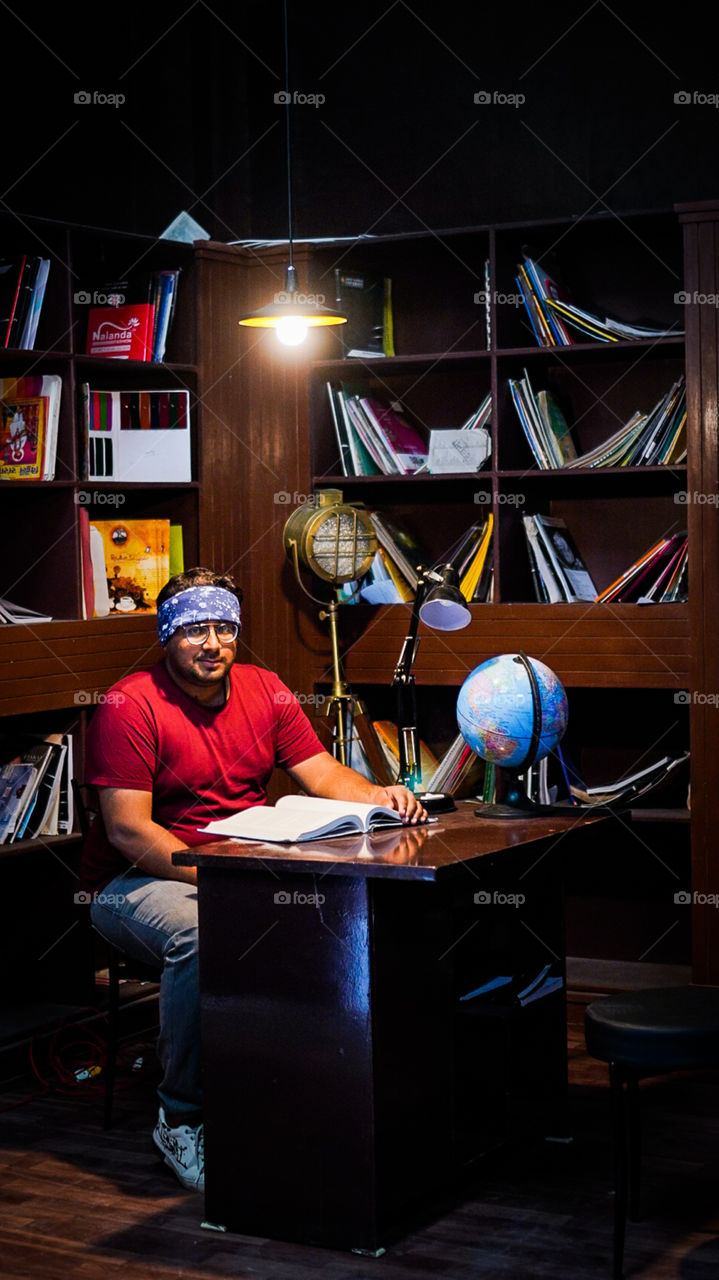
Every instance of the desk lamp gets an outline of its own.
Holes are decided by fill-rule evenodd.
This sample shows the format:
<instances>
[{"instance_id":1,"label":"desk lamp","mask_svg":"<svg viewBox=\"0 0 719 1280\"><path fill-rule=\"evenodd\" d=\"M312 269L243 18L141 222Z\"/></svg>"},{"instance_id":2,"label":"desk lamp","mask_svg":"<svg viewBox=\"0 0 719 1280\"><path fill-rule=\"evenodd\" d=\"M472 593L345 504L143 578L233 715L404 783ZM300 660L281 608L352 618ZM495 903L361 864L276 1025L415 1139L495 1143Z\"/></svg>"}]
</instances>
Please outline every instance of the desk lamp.
<instances>
[{"instance_id":1,"label":"desk lamp","mask_svg":"<svg viewBox=\"0 0 719 1280\"><path fill-rule=\"evenodd\" d=\"M368 510L361 504L345 504L340 490L328 489L319 493L314 500L295 510L286 521L283 536L285 550L293 565L296 579L301 589L313 602L322 606L319 618L329 621L333 671L332 694L327 707L327 715L332 721L332 754L345 765L351 765L352 740L355 734L361 744L378 785L386 785L392 781L373 725L362 702L353 695L343 673L339 653L337 618L339 605L336 598L326 601L318 599L305 587L300 574L300 564L334 588L361 578L367 573L377 549L377 541Z\"/></svg>"},{"instance_id":2,"label":"desk lamp","mask_svg":"<svg viewBox=\"0 0 719 1280\"><path fill-rule=\"evenodd\" d=\"M464 628L471 621L471 613L459 589L459 575L452 564L445 564L440 571L419 566L417 587L408 629L394 674L392 685L396 692L399 760L399 781L416 793L430 812L455 808L451 798L441 793L428 794L421 791L420 739L417 725L415 680L412 671L418 648L417 632L420 620L434 630L452 631Z\"/></svg>"}]
</instances>

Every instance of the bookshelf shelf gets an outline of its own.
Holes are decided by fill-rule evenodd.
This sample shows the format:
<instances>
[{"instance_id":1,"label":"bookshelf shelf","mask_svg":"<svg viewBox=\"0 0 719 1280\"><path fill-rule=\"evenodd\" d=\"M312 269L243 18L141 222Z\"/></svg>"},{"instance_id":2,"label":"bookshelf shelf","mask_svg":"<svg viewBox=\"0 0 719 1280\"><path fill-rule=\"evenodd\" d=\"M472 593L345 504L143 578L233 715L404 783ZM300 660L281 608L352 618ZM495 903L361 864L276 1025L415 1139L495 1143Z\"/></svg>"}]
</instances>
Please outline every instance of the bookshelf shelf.
<instances>
[{"instance_id":1,"label":"bookshelf shelf","mask_svg":"<svg viewBox=\"0 0 719 1280\"><path fill-rule=\"evenodd\" d=\"M433 351L386 357L339 358L316 361L314 367L316 371L330 373L339 371L349 376L354 372L366 369L381 375L399 371L418 369L434 365L439 361L452 365L485 365L490 359L492 354L487 348L456 351Z\"/></svg>"},{"instance_id":2,"label":"bookshelf shelf","mask_svg":"<svg viewBox=\"0 0 719 1280\"><path fill-rule=\"evenodd\" d=\"M541 347L533 345L497 349L494 353L498 359L520 357L535 360L550 358L559 359L563 362L591 358L606 359L609 351L614 357L624 355L644 352L660 355L665 352L669 355L676 354L676 349L683 350L684 336L673 336L648 339L622 340L612 343L578 341L568 346Z\"/></svg>"},{"instance_id":3,"label":"bookshelf shelf","mask_svg":"<svg viewBox=\"0 0 719 1280\"><path fill-rule=\"evenodd\" d=\"M533 468L498 470L496 473L499 478L508 478L555 479L559 478L572 482L578 478L592 477L599 481L603 478L612 479L617 477L626 478L631 483L636 483L637 479L654 475L666 480L670 483L686 475L686 464L664 464L636 467L586 467L542 469Z\"/></svg>"},{"instance_id":4,"label":"bookshelf shelf","mask_svg":"<svg viewBox=\"0 0 719 1280\"><path fill-rule=\"evenodd\" d=\"M170 374L181 374L194 375L197 371L195 365L190 363L141 361L128 359L122 361L122 375L124 380L128 372L131 376L140 377L143 382L147 381L149 375L162 378ZM74 359L75 366L82 371L88 370L89 374L106 373L112 376L113 381L118 378L118 361L108 357L85 355L77 355Z\"/></svg>"}]
</instances>

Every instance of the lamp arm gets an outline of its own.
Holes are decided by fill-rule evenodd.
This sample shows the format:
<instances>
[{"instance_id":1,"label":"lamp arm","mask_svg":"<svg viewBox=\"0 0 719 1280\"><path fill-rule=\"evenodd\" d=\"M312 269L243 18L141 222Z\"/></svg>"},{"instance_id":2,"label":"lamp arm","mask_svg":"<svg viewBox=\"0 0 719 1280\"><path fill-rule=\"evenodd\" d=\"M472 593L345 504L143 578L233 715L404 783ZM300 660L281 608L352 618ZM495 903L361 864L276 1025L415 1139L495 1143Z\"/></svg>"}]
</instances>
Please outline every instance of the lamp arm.
<instances>
[{"instance_id":1,"label":"lamp arm","mask_svg":"<svg viewBox=\"0 0 719 1280\"><path fill-rule=\"evenodd\" d=\"M420 742L417 725L415 679L412 670L418 647L417 635L421 608L426 594L428 581L433 571L420 569L409 626L395 670L392 684L396 692L398 743L399 780L412 791L417 790L421 784Z\"/></svg>"},{"instance_id":2,"label":"lamp arm","mask_svg":"<svg viewBox=\"0 0 719 1280\"><path fill-rule=\"evenodd\" d=\"M408 631L404 639L399 658L394 672L393 685L407 684L413 681L411 670L414 663L419 645L417 635L420 618L420 612L427 589L427 580L431 571L420 570L420 574L413 604Z\"/></svg>"}]
</instances>

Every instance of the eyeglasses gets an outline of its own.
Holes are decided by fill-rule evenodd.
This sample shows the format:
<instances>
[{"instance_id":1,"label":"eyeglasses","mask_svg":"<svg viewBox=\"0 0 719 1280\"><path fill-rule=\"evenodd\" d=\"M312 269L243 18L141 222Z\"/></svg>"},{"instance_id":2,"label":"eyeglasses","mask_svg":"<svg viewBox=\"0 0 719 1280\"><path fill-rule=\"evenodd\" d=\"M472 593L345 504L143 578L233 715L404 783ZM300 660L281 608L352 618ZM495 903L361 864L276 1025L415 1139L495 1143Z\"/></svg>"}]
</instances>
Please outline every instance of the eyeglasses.
<instances>
[{"instance_id":1,"label":"eyeglasses","mask_svg":"<svg viewBox=\"0 0 719 1280\"><path fill-rule=\"evenodd\" d=\"M209 637L210 631L214 631L217 641L223 644L228 644L234 642L238 635L239 627L237 623L229 621L218 621L205 623L193 623L185 625L182 629L185 640L194 645L200 645L205 643Z\"/></svg>"}]
</instances>

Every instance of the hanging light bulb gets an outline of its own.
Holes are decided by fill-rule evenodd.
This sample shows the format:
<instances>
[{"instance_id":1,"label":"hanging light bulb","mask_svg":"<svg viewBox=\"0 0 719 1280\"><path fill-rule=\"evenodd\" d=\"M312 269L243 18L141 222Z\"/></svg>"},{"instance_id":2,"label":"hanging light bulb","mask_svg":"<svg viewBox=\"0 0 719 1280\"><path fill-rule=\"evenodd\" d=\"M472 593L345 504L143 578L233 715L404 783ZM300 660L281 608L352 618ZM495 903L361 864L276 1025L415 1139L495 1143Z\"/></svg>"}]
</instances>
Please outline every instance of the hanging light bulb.
<instances>
[{"instance_id":1,"label":"hanging light bulb","mask_svg":"<svg viewBox=\"0 0 719 1280\"><path fill-rule=\"evenodd\" d=\"M276 332L278 340L286 346L293 346L301 344L307 336L308 328L306 321L300 317L285 317L280 319L276 327Z\"/></svg>"},{"instance_id":2,"label":"hanging light bulb","mask_svg":"<svg viewBox=\"0 0 719 1280\"><path fill-rule=\"evenodd\" d=\"M278 338L284 345L293 346L302 344L310 327L329 326L346 323L347 317L337 311L319 304L316 298L304 296L298 292L296 272L293 261L293 238L290 120L289 59L287 4L284 0L285 84L284 96L286 129L286 162L288 217L288 249L289 261L286 269L285 288L270 304L241 318L238 323L243 327L274 328Z\"/></svg>"}]
</instances>

